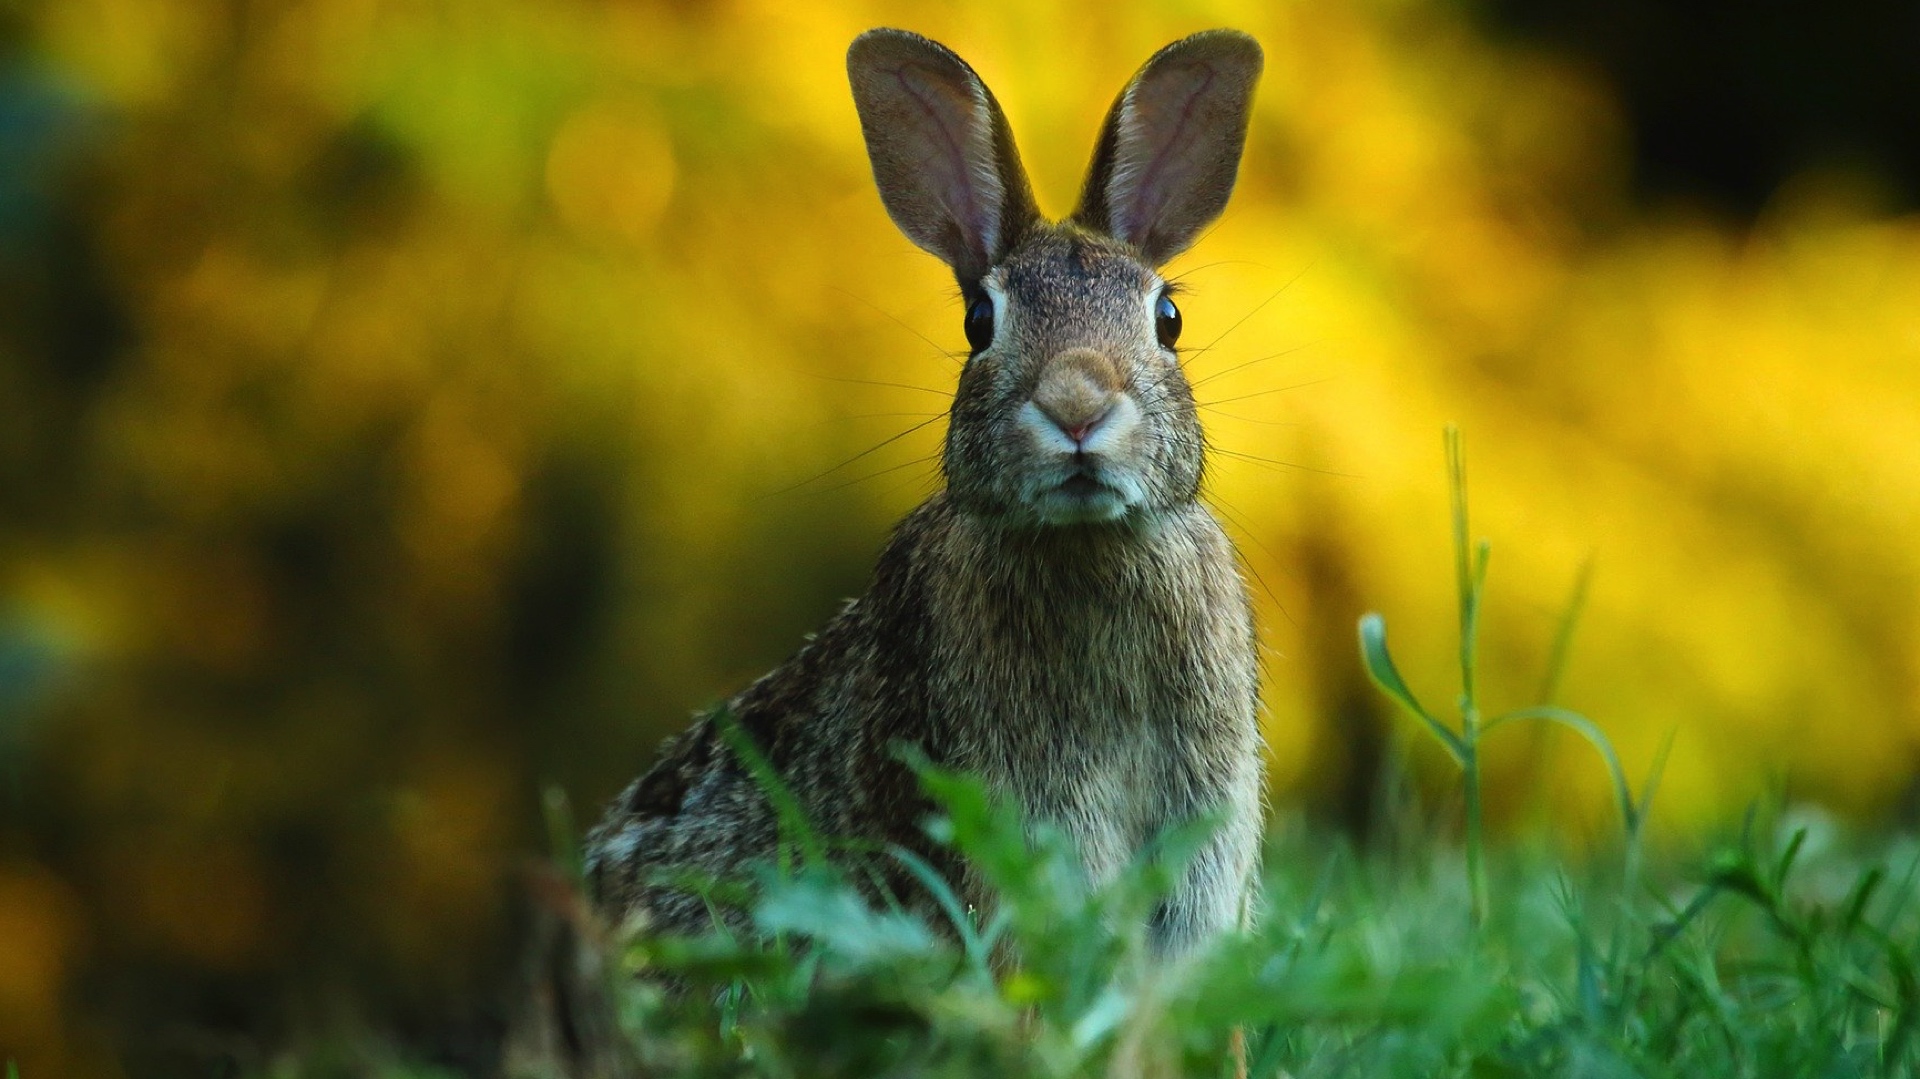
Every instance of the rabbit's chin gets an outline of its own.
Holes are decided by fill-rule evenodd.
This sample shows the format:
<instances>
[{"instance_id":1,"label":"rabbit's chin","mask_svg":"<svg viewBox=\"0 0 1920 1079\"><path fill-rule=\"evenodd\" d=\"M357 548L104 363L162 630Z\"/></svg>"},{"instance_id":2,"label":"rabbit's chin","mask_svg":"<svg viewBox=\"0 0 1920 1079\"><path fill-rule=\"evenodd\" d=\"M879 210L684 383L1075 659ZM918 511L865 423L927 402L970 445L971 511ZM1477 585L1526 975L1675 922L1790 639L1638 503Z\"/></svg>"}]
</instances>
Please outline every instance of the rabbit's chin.
<instances>
[{"instance_id":1,"label":"rabbit's chin","mask_svg":"<svg viewBox=\"0 0 1920 1079\"><path fill-rule=\"evenodd\" d=\"M1025 502L1042 523L1051 526L1113 522L1125 516L1141 501L1138 485L1128 479L1077 471L1063 480L1030 493Z\"/></svg>"}]
</instances>

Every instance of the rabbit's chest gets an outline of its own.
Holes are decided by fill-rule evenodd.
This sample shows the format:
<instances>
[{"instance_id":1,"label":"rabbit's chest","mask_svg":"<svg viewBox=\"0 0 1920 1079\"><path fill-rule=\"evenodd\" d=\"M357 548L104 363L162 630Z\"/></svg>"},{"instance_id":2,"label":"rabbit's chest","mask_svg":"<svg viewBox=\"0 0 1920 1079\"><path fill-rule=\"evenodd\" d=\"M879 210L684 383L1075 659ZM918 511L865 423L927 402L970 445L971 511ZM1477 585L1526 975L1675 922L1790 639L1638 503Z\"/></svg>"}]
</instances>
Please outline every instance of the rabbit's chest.
<instances>
[{"instance_id":1,"label":"rabbit's chest","mask_svg":"<svg viewBox=\"0 0 1920 1079\"><path fill-rule=\"evenodd\" d=\"M1076 841L1095 880L1108 879L1159 832L1200 815L1235 808L1258 750L1254 719L1256 673L1250 633L1236 578L1199 584L1188 574L1179 590L1151 581L1124 581L1121 588L1003 594L1002 602L950 627L951 664L936 681L932 711L949 719L954 764L982 775L992 786L1017 798L1030 817L1060 827Z\"/></svg>"},{"instance_id":2,"label":"rabbit's chest","mask_svg":"<svg viewBox=\"0 0 1920 1079\"><path fill-rule=\"evenodd\" d=\"M999 739L1006 750L997 763L1006 785L1036 819L1051 821L1076 839L1096 880L1120 869L1143 844L1170 826L1221 807L1231 775L1223 766L1245 748L1249 731L1248 701L1234 672L1204 672L1207 655L1185 654L1174 641L1158 640L1114 641L1088 641L1079 668L1064 674L1058 666L1033 671L1032 693L1009 701L1002 715L1017 720ZM1045 661L1047 649L1038 649L1029 660Z\"/></svg>"}]
</instances>

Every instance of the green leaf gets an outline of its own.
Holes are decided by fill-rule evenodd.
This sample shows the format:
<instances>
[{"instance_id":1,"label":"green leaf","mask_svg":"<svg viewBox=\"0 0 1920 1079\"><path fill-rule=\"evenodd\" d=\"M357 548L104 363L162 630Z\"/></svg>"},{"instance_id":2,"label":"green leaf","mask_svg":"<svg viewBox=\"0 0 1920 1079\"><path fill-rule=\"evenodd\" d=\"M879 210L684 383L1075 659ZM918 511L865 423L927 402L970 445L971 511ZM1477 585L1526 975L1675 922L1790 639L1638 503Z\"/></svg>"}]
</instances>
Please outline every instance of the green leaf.
<instances>
[{"instance_id":1,"label":"green leaf","mask_svg":"<svg viewBox=\"0 0 1920 1079\"><path fill-rule=\"evenodd\" d=\"M1430 715L1419 703L1399 673L1388 651L1384 621L1379 614L1370 612L1359 619L1359 634L1362 660L1370 676L1377 685L1411 714L1421 720L1436 739L1440 741L1457 763L1464 764L1467 758L1467 747L1460 736Z\"/></svg>"},{"instance_id":2,"label":"green leaf","mask_svg":"<svg viewBox=\"0 0 1920 1079\"><path fill-rule=\"evenodd\" d=\"M1885 867L1873 866L1859 876L1842 908L1841 927L1850 932L1860 923L1867 905L1885 879Z\"/></svg>"},{"instance_id":3,"label":"green leaf","mask_svg":"<svg viewBox=\"0 0 1920 1079\"><path fill-rule=\"evenodd\" d=\"M1638 832L1640 807L1633 798L1622 765L1610 740L1600 728L1588 718L1576 712L1555 706L1543 705L1508 712L1489 720L1482 729L1484 734L1508 723L1528 720L1554 723L1577 732L1591 744L1601 756L1613 785L1618 808L1627 832L1631 835Z\"/></svg>"},{"instance_id":4,"label":"green leaf","mask_svg":"<svg viewBox=\"0 0 1920 1079\"><path fill-rule=\"evenodd\" d=\"M912 957L930 958L943 950L925 923L907 915L876 912L853 888L835 875L812 871L790 879L769 881L753 917L764 931L802 936L817 942L836 966L856 969Z\"/></svg>"},{"instance_id":5,"label":"green leaf","mask_svg":"<svg viewBox=\"0 0 1920 1079\"><path fill-rule=\"evenodd\" d=\"M786 863L786 851L792 844L801 847L807 865L822 865L826 863L825 846L806 816L797 798L729 709L723 707L711 718L721 736L762 790L775 810L781 836L782 864Z\"/></svg>"},{"instance_id":6,"label":"green leaf","mask_svg":"<svg viewBox=\"0 0 1920 1079\"><path fill-rule=\"evenodd\" d=\"M981 938L973 918L949 882L920 855L898 844L889 844L885 850L932 895L960 939L964 952L979 972L986 973L991 957Z\"/></svg>"},{"instance_id":7,"label":"green leaf","mask_svg":"<svg viewBox=\"0 0 1920 1079\"><path fill-rule=\"evenodd\" d=\"M1794 830L1776 865L1773 878L1773 887L1776 892L1784 891L1786 881L1805 844L1808 834L1808 828L1800 827Z\"/></svg>"}]
</instances>

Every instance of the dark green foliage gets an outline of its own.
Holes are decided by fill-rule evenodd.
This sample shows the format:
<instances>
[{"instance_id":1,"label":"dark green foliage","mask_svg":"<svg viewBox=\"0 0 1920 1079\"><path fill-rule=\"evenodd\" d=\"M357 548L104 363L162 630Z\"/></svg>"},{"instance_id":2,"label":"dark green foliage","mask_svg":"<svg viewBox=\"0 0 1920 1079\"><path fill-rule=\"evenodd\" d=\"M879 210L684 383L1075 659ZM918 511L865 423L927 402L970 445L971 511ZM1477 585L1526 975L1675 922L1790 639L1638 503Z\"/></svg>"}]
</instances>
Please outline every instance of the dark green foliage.
<instances>
[{"instance_id":1,"label":"dark green foliage","mask_svg":"<svg viewBox=\"0 0 1920 1079\"><path fill-rule=\"evenodd\" d=\"M1187 960L1161 961L1144 949L1144 918L1195 840L1192 832L1173 836L1111 887L1089 889L1068 849L1043 829L1030 839L1015 814L965 778L927 770L926 783L947 814L933 827L972 858L1002 891L1003 907L985 921L954 909L956 933L864 900L855 884L817 866L764 876L755 915L764 937L635 941L630 951L623 1020L639 1061L661 1074L700 1076L959 1076L1230 1075L1233 1029L1244 1029L1252 1076L1799 1076L1912 1074L1920 906L1912 896L1920 850L1910 841L1860 844L1820 817L1790 813L1749 825L1705 856L1641 869L1649 884L1626 892L1614 858L1574 864L1544 851L1494 848L1487 859L1495 899L1477 930L1463 916L1470 900L1456 851L1435 836L1411 853L1362 852L1301 827L1281 827L1269 852L1262 910L1248 929ZM693 988L671 996L649 985L644 975L672 974Z\"/></svg>"}]
</instances>

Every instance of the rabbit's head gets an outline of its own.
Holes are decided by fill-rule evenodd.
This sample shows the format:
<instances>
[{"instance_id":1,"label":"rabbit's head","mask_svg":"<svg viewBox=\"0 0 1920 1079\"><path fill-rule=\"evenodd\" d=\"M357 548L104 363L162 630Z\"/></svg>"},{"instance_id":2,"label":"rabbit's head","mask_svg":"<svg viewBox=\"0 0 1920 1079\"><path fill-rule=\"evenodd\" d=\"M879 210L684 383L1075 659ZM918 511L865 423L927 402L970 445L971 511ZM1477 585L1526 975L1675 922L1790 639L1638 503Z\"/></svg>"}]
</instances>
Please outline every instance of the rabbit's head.
<instances>
[{"instance_id":1,"label":"rabbit's head","mask_svg":"<svg viewBox=\"0 0 1920 1079\"><path fill-rule=\"evenodd\" d=\"M943 462L950 498L969 513L1021 524L1058 525L1142 518L1189 503L1197 496L1203 465L1203 436L1175 348L1181 316L1157 268L1185 249L1222 211L1234 183L1262 58L1258 45L1247 35L1220 29L1185 38L1154 54L1122 91L1104 122L1077 209L1063 222L1049 223L1039 214L1005 118L990 91L967 64L945 47L909 32L881 28L859 36L848 51L849 74L877 184L891 218L913 242L946 260L959 279L970 351L953 404Z\"/></svg>"}]
</instances>

